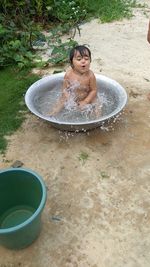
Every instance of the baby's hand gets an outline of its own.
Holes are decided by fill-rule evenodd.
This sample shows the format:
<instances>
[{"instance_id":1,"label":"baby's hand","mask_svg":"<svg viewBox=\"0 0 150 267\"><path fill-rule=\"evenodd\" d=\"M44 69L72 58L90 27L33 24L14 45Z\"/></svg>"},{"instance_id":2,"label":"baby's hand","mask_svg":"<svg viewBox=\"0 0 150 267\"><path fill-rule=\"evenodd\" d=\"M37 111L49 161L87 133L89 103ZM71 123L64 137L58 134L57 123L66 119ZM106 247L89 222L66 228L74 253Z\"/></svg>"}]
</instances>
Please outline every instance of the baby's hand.
<instances>
[{"instance_id":1,"label":"baby's hand","mask_svg":"<svg viewBox=\"0 0 150 267\"><path fill-rule=\"evenodd\" d=\"M79 103L79 107L82 109L88 104L84 101L80 101Z\"/></svg>"}]
</instances>

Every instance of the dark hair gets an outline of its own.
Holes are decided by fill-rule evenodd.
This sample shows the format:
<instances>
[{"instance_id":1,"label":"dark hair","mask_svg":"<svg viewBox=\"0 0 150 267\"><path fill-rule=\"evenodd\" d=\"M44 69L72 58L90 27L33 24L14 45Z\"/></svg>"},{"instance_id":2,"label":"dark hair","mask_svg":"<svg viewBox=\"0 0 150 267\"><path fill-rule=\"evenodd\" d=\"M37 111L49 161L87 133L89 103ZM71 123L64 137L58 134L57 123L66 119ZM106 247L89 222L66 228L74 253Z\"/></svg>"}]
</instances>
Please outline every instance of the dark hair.
<instances>
[{"instance_id":1,"label":"dark hair","mask_svg":"<svg viewBox=\"0 0 150 267\"><path fill-rule=\"evenodd\" d=\"M91 53L90 49L83 45L77 45L79 46L75 46L75 47L71 49L69 59L70 59L71 67L72 65L73 58L74 56L76 51L78 51L82 57L86 55L86 50L88 52L90 59L91 62Z\"/></svg>"}]
</instances>

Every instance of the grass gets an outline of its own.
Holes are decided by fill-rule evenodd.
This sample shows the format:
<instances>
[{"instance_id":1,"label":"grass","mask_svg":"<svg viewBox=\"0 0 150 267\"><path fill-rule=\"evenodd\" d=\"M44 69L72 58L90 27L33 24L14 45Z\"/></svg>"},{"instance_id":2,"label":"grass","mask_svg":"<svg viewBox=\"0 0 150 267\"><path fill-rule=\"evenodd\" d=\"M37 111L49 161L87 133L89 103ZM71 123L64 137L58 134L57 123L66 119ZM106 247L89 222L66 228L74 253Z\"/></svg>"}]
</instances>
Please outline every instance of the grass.
<instances>
[{"instance_id":1,"label":"grass","mask_svg":"<svg viewBox=\"0 0 150 267\"><path fill-rule=\"evenodd\" d=\"M84 165L87 160L88 160L89 156L87 153L82 151L78 157L79 161L81 161L82 165Z\"/></svg>"},{"instance_id":2,"label":"grass","mask_svg":"<svg viewBox=\"0 0 150 267\"><path fill-rule=\"evenodd\" d=\"M99 20L102 22L110 22L116 20L120 20L124 18L128 18L132 17L132 8L137 6L136 0L92 0L94 1L88 0L88 12L91 17L92 13L95 18L95 16L101 19Z\"/></svg>"},{"instance_id":3,"label":"grass","mask_svg":"<svg viewBox=\"0 0 150 267\"><path fill-rule=\"evenodd\" d=\"M100 174L100 175L102 179L109 178L110 177L105 171L101 171Z\"/></svg>"},{"instance_id":4,"label":"grass","mask_svg":"<svg viewBox=\"0 0 150 267\"><path fill-rule=\"evenodd\" d=\"M18 72L13 68L4 68L6 69L1 69L0 74L1 87L0 88L0 152L4 152L7 146L7 141L6 136L11 134L19 128L25 118L25 111L27 110L25 104L24 99L24 95L28 87L40 77L37 76L29 73L29 70L25 70Z\"/></svg>"}]
</instances>

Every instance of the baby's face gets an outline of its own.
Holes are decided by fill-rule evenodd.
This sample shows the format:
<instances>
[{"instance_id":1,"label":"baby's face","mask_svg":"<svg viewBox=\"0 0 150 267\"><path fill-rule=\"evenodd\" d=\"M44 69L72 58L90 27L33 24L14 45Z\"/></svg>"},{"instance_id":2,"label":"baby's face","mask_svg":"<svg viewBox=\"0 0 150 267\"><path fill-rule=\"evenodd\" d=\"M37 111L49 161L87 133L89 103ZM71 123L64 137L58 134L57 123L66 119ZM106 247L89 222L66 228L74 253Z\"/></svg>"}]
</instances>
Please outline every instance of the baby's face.
<instances>
[{"instance_id":1,"label":"baby's face","mask_svg":"<svg viewBox=\"0 0 150 267\"><path fill-rule=\"evenodd\" d=\"M74 55L72 63L73 63L73 68L78 72L81 74L82 74L86 73L89 69L90 67L90 63L91 61L89 56L88 51L85 51L85 53L82 57L79 52L80 51L76 51L75 55Z\"/></svg>"}]
</instances>

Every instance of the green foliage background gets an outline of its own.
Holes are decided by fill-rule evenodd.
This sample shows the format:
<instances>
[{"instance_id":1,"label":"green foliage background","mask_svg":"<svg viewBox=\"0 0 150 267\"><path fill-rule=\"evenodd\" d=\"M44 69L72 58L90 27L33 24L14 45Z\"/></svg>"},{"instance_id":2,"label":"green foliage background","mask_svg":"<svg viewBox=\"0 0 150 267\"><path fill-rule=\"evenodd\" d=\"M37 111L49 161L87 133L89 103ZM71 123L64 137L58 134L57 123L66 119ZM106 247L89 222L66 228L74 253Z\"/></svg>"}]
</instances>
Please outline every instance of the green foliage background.
<instances>
[{"instance_id":1,"label":"green foliage background","mask_svg":"<svg viewBox=\"0 0 150 267\"><path fill-rule=\"evenodd\" d=\"M136 0L71 0L20 0L3 0L0 4L0 66L7 66L15 64L20 68L32 66L33 63L36 56L36 50L34 45L41 42L41 44L46 41L45 37L42 33L42 29L47 29L52 32L56 25L57 26L61 26L62 32L59 31L59 33L55 31L55 35L52 33L52 40L48 40L50 47L53 47L52 59L48 62L55 63L65 62L68 49L75 44L72 39L68 41L67 45L62 44L60 37L64 31L63 29L67 30L74 27L79 29L79 24L84 20L91 18L92 16L100 18L101 22L108 22L114 20L118 20L124 17L129 17L132 15L131 8L136 5ZM56 41L54 43L54 36ZM57 44L59 40L59 46Z\"/></svg>"},{"instance_id":2,"label":"green foliage background","mask_svg":"<svg viewBox=\"0 0 150 267\"><path fill-rule=\"evenodd\" d=\"M136 6L136 0L60 0L4 0L0 2L0 80L1 84L0 89L0 151L4 151L7 144L6 136L13 133L21 124L25 117L25 112L24 95L28 87L40 77L30 74L29 70L34 66L38 64L38 66L45 66L48 64L58 64L66 62L68 59L69 50L76 44L73 37L62 43L62 35L72 29L77 29L80 33L80 23L93 17L99 18L101 22L109 22L113 20L119 20L125 17L128 18L132 16L132 7ZM37 58L37 52L36 54L37 45L42 47L45 42L51 50L51 55L47 62L42 62L40 58ZM49 33L47 39L43 33L43 29Z\"/></svg>"}]
</instances>

